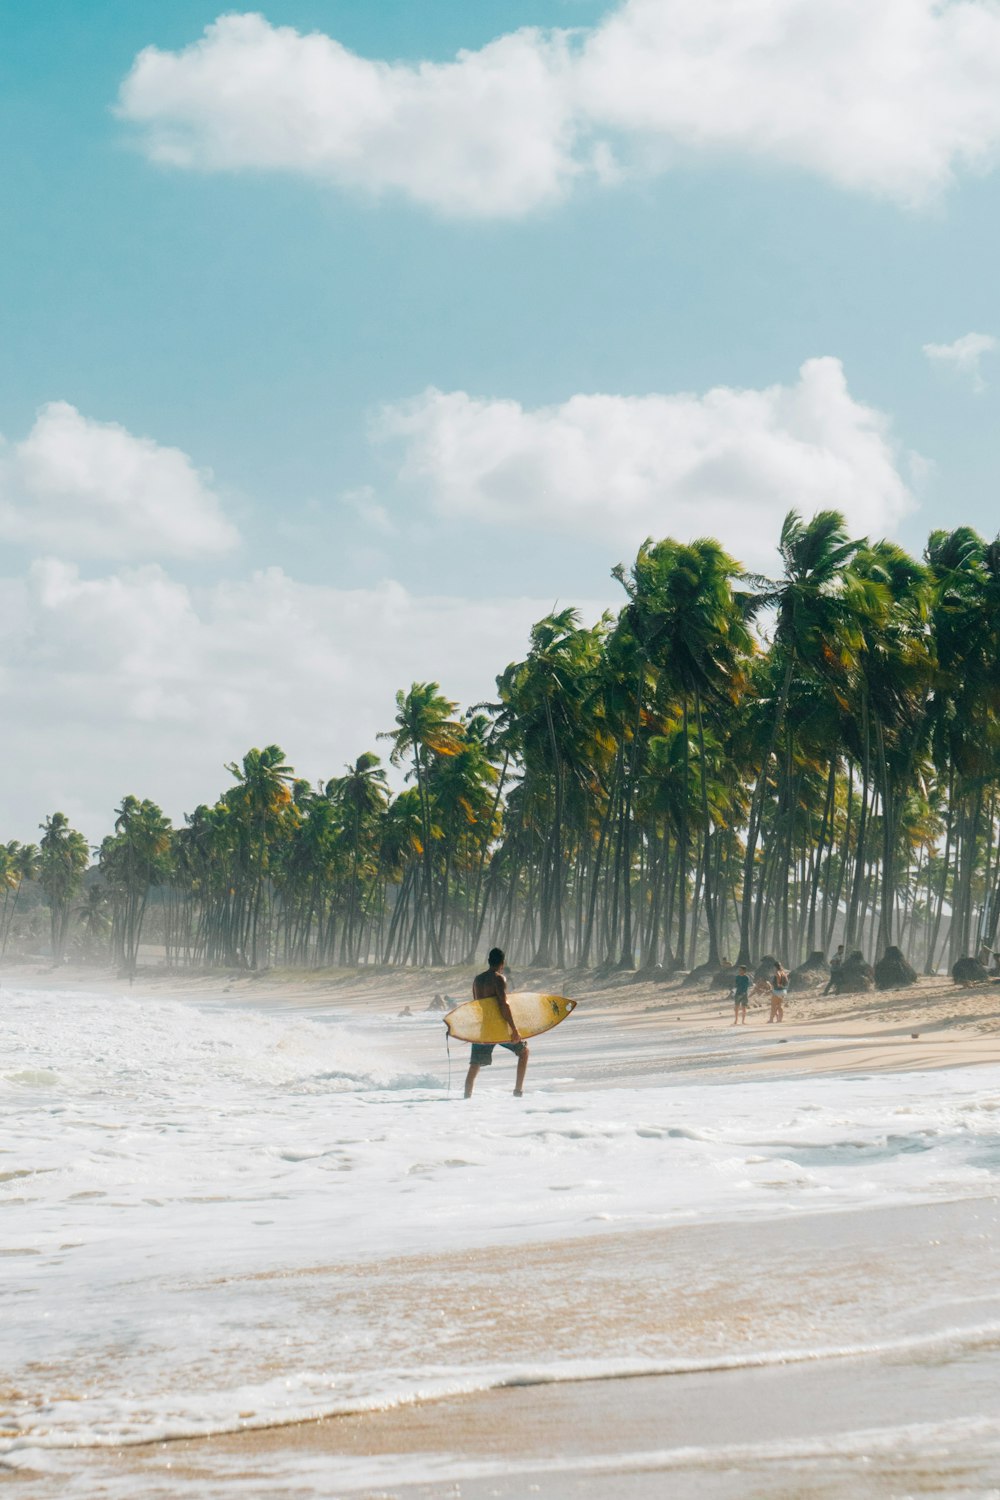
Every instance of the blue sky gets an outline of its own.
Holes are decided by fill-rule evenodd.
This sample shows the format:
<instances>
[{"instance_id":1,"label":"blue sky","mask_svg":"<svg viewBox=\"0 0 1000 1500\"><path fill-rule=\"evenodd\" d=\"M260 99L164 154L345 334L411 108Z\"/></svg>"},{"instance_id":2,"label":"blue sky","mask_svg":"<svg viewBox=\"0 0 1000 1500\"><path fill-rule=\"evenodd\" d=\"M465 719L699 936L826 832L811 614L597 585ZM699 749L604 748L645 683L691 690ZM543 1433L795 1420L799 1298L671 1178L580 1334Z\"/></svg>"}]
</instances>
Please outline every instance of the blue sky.
<instances>
[{"instance_id":1,"label":"blue sky","mask_svg":"<svg viewBox=\"0 0 1000 1500\"><path fill-rule=\"evenodd\" d=\"M846 502L856 530L889 531L918 551L929 527L966 521L994 534L1000 368L998 287L1000 12L987 0L955 5L955 28L934 30L930 0L889 0L895 29L884 37L861 16L813 48L808 33L831 8L813 0L756 0L746 9L771 51L765 76L728 34L723 0L533 0L359 4L274 0L253 32L253 61L266 60L267 86L245 79L249 53L223 28L192 52L221 12L192 0L36 0L0 20L0 382L3 695L23 780L0 804L0 837L28 837L44 813L63 806L96 839L125 791L157 797L176 816L223 785L221 764L257 741L278 740L307 775L328 775L391 720L392 691L415 677L435 678L461 700L485 695L532 620L559 598L592 612L616 595L607 573L644 535L714 531L748 562L763 567L783 509ZM411 90L413 73L385 67L352 99L353 58L449 64L530 26L530 40L495 66L512 81L498 104L453 104L449 73ZM553 180L525 187L553 111L565 124L552 128ZM319 75L296 72L309 34L324 36ZM145 47L167 59L162 77L132 72ZM336 154L366 108L373 111L349 157ZM892 50L905 51L917 82L899 82ZM952 346L972 332L984 336L980 356ZM182 139L182 160L162 161L165 137ZM383 129L384 112L406 107L405 125ZM634 75L653 51L647 96ZM683 81L704 70L685 103Z\"/></svg>"}]
</instances>

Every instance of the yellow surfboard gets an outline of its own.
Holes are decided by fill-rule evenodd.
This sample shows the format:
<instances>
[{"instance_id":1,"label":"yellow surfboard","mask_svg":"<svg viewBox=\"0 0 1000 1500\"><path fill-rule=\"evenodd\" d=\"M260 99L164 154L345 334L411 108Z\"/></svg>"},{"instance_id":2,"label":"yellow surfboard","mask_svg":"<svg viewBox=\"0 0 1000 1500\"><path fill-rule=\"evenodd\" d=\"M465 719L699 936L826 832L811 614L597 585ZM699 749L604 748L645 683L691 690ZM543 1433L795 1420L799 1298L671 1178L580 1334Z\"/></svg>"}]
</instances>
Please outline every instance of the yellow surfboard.
<instances>
[{"instance_id":1,"label":"yellow surfboard","mask_svg":"<svg viewBox=\"0 0 1000 1500\"><path fill-rule=\"evenodd\" d=\"M443 1019L450 1035L458 1040L474 1043L502 1043L510 1040L509 1027L502 1017L495 996L464 1002L445 1014ZM559 1024L576 1008L577 1001L558 995L516 991L508 994L508 1003L521 1038L533 1037Z\"/></svg>"}]
</instances>

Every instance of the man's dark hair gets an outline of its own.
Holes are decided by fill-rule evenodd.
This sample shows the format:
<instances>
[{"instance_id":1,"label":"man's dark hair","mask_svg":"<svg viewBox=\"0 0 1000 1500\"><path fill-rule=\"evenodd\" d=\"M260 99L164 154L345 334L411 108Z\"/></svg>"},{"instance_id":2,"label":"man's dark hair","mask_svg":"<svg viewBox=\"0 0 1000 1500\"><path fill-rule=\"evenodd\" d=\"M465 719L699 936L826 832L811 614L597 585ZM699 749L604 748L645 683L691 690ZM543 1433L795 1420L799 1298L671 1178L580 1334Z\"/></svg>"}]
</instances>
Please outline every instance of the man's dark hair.
<instances>
[{"instance_id":1,"label":"man's dark hair","mask_svg":"<svg viewBox=\"0 0 1000 1500\"><path fill-rule=\"evenodd\" d=\"M495 947L488 953L488 963L490 967L495 968L504 962L505 955L502 949Z\"/></svg>"}]
</instances>

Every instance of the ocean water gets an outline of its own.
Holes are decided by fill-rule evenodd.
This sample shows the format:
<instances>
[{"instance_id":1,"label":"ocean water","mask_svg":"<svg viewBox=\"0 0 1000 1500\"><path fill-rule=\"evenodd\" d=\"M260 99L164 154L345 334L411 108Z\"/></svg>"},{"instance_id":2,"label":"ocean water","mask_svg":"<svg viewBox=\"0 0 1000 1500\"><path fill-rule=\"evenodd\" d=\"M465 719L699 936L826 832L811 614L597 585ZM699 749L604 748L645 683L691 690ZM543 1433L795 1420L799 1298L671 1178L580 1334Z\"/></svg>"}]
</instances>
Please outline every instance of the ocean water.
<instances>
[{"instance_id":1,"label":"ocean water","mask_svg":"<svg viewBox=\"0 0 1000 1500\"><path fill-rule=\"evenodd\" d=\"M995 1369L1000 1327L993 1203L1000 1173L1000 1075L992 1067L837 1078L754 1077L751 1059L764 1038L724 1030L662 1045L651 1071L647 1035L580 1012L534 1047L527 1096L512 1100L512 1060L500 1055L468 1104L460 1098L465 1048L447 1064L438 1017L297 1010L4 986L0 1000L0 1462L10 1476L48 1476L62 1495L130 1493L105 1474L99 1491L87 1466L104 1449L258 1428L487 1390L669 1373L685 1378L873 1360ZM358 1458L337 1467L338 1494L386 1484L487 1482L494 1470L441 1460L423 1475L399 1462ZM971 1423L985 1464L1000 1441L989 1410L970 1409L965 1388L939 1420ZM221 1474L192 1494L284 1493ZM313 1454L287 1493L327 1493ZM962 1252L930 1226L961 1205ZM809 1429L795 1436L799 1454L828 1440ZM871 1431L890 1447L894 1428L884 1412ZM176 1475L161 1493L183 1492Z\"/></svg>"}]
</instances>

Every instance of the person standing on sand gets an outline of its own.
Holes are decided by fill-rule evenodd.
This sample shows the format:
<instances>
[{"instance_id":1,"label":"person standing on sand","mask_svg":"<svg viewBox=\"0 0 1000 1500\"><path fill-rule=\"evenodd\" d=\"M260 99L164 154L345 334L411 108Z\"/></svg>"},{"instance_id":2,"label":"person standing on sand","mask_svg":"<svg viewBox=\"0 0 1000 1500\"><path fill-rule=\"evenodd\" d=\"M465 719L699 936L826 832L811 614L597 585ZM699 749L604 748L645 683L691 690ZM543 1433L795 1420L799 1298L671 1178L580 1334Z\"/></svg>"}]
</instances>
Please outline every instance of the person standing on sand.
<instances>
[{"instance_id":1,"label":"person standing on sand","mask_svg":"<svg viewBox=\"0 0 1000 1500\"><path fill-rule=\"evenodd\" d=\"M835 985L837 973L843 964L844 958L844 945L840 944L837 948L835 954L830 958L829 963L831 974L827 985L822 993L824 997L829 994Z\"/></svg>"},{"instance_id":2,"label":"person standing on sand","mask_svg":"<svg viewBox=\"0 0 1000 1500\"><path fill-rule=\"evenodd\" d=\"M734 983L734 1018L733 1025L746 1024L746 1015L751 982L746 966L741 966Z\"/></svg>"},{"instance_id":3,"label":"person standing on sand","mask_svg":"<svg viewBox=\"0 0 1000 1500\"><path fill-rule=\"evenodd\" d=\"M783 1002L787 993L788 979L787 973L780 964L776 967L771 984L771 1000L768 1024L783 1021Z\"/></svg>"},{"instance_id":4,"label":"person standing on sand","mask_svg":"<svg viewBox=\"0 0 1000 1500\"><path fill-rule=\"evenodd\" d=\"M473 999L496 998L502 1016L510 1030L510 1041L499 1044L515 1054L518 1060L514 1092L514 1097L521 1097L529 1056L528 1044L522 1040L515 1024L507 999L507 981L504 974L505 954L498 948L492 948L488 956L488 969L475 977L473 984ZM465 1083L464 1098L470 1098L481 1067L491 1066L494 1043L472 1043L470 1063Z\"/></svg>"}]
</instances>

